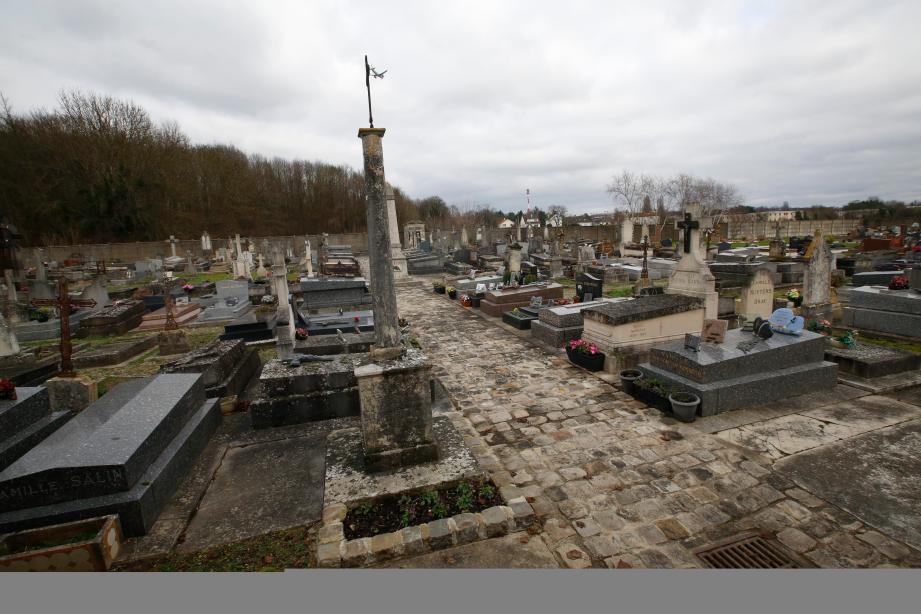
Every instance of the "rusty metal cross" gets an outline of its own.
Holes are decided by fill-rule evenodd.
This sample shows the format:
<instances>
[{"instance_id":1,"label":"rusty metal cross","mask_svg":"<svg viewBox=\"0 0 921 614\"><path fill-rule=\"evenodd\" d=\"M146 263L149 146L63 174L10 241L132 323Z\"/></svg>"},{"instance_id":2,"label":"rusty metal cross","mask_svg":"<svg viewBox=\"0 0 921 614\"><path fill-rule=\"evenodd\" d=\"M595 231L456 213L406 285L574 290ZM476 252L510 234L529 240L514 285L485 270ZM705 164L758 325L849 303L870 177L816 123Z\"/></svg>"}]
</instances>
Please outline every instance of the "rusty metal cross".
<instances>
[{"instance_id":1,"label":"rusty metal cross","mask_svg":"<svg viewBox=\"0 0 921 614\"><path fill-rule=\"evenodd\" d=\"M66 278L59 278L58 283L58 297L51 299L34 299L29 302L34 307L48 306L58 308L60 315L60 343L61 365L59 377L71 378L76 377L72 361L72 347L70 331L70 307L94 307L97 303L92 299L70 299L68 292L68 286Z\"/></svg>"}]
</instances>

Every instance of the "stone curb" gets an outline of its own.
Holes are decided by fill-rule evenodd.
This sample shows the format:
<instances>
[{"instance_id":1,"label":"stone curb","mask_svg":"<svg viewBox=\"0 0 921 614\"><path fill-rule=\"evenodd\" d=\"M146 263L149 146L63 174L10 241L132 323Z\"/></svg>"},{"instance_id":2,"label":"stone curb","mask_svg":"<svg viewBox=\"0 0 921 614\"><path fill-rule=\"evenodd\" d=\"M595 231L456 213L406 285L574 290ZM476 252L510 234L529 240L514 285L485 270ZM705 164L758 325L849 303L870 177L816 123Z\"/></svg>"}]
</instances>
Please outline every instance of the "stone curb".
<instances>
[{"instance_id":1,"label":"stone curb","mask_svg":"<svg viewBox=\"0 0 921 614\"><path fill-rule=\"evenodd\" d=\"M530 527L536 519L533 509L523 496L508 501L508 505L494 506L477 513L465 513L419 525L407 527L398 531L350 540L345 540L343 523L347 510L346 505L336 504L324 508L322 524L318 532L317 565L321 568L348 568L361 567L404 556L416 555L500 536Z\"/></svg>"}]
</instances>

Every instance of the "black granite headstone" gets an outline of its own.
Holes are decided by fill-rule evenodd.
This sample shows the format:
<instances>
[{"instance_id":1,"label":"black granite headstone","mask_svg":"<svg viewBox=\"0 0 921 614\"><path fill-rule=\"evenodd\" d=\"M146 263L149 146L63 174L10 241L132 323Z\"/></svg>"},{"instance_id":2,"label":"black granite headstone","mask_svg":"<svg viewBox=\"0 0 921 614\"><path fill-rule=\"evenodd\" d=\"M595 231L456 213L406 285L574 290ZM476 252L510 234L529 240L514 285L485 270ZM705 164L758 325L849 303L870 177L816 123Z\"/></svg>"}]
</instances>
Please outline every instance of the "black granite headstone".
<instances>
[{"instance_id":1,"label":"black granite headstone","mask_svg":"<svg viewBox=\"0 0 921 614\"><path fill-rule=\"evenodd\" d=\"M577 275L576 284L576 294L581 302L584 302L585 296L590 294L593 298L597 298L603 296L603 280L586 273L581 273Z\"/></svg>"}]
</instances>

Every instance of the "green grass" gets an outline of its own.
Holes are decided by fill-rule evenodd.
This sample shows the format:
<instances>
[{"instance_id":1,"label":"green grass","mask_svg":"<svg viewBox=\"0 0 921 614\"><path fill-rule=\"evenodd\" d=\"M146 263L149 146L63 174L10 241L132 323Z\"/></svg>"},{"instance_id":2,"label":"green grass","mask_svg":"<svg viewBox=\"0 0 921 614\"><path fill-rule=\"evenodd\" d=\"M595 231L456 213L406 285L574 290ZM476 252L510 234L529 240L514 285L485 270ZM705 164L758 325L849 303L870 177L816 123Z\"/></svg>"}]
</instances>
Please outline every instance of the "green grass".
<instances>
[{"instance_id":1,"label":"green grass","mask_svg":"<svg viewBox=\"0 0 921 614\"><path fill-rule=\"evenodd\" d=\"M164 556L113 567L113 571L170 572L234 572L253 571L272 572L286 569L314 567L310 554L314 537L310 527L301 527L276 532L229 544L217 546L193 553L171 553Z\"/></svg>"},{"instance_id":2,"label":"green grass","mask_svg":"<svg viewBox=\"0 0 921 614\"><path fill-rule=\"evenodd\" d=\"M564 286L570 286L574 287L576 284L575 280L565 277L559 277L554 279L554 282Z\"/></svg>"},{"instance_id":3,"label":"green grass","mask_svg":"<svg viewBox=\"0 0 921 614\"><path fill-rule=\"evenodd\" d=\"M180 274L176 275L176 278L193 285L200 285L206 282L213 282L232 279L231 273L213 273L203 272L190 275Z\"/></svg>"},{"instance_id":4,"label":"green grass","mask_svg":"<svg viewBox=\"0 0 921 614\"><path fill-rule=\"evenodd\" d=\"M606 297L629 297L633 295L634 289L632 285L630 285L609 289L602 294Z\"/></svg>"}]
</instances>

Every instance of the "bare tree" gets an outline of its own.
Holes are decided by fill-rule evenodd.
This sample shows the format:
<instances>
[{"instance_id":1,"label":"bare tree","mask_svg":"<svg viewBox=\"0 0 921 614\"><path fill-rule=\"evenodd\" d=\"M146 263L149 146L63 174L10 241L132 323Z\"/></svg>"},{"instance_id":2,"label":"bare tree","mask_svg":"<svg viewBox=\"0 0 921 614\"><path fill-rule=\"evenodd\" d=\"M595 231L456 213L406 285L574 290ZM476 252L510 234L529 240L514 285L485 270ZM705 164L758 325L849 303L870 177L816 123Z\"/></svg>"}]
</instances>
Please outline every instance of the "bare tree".
<instances>
[{"instance_id":1,"label":"bare tree","mask_svg":"<svg viewBox=\"0 0 921 614\"><path fill-rule=\"evenodd\" d=\"M611 182L607 187L607 191L616 204L622 205L623 209L630 213L636 213L640 210L643 198L643 194L641 182L642 178L628 170L624 170L619 174L615 174L612 178Z\"/></svg>"}]
</instances>

